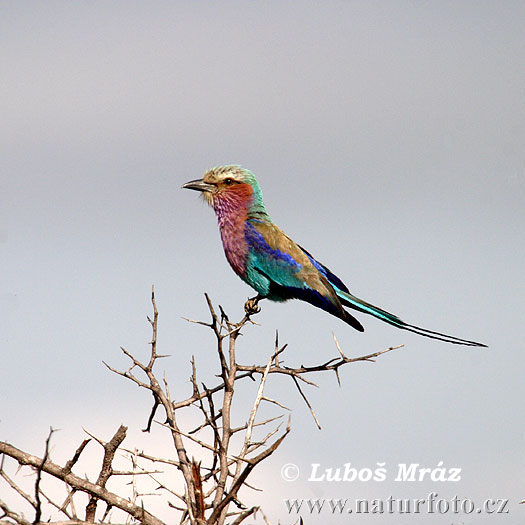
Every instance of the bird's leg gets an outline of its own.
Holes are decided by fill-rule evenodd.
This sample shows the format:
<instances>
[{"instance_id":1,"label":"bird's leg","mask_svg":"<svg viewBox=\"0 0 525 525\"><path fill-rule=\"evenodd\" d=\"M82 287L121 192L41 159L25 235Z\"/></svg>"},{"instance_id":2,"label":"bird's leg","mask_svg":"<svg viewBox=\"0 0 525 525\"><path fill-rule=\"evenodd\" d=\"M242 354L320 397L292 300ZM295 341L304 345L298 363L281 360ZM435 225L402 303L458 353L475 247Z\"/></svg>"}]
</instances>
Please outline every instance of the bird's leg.
<instances>
[{"instance_id":1,"label":"bird's leg","mask_svg":"<svg viewBox=\"0 0 525 525\"><path fill-rule=\"evenodd\" d=\"M258 304L258 303L260 299L264 298L259 295L256 296L248 299L245 304L244 306L245 312L248 316L253 315L259 313L261 309Z\"/></svg>"}]
</instances>

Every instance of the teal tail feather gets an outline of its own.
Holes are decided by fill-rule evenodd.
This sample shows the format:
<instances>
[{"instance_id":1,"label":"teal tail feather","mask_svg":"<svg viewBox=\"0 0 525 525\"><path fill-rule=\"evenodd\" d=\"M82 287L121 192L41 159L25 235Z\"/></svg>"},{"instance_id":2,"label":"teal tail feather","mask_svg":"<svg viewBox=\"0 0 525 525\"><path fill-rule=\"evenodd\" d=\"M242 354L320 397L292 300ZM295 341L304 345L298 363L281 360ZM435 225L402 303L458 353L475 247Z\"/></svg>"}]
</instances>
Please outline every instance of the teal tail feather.
<instances>
[{"instance_id":1,"label":"teal tail feather","mask_svg":"<svg viewBox=\"0 0 525 525\"><path fill-rule=\"evenodd\" d=\"M485 347L488 345L472 341L459 338L438 332L415 326L402 321L399 317L360 299L347 292L335 288L337 294L342 304L361 312L369 314L400 329L406 330L426 337L443 341L453 344L480 347Z\"/></svg>"}]
</instances>

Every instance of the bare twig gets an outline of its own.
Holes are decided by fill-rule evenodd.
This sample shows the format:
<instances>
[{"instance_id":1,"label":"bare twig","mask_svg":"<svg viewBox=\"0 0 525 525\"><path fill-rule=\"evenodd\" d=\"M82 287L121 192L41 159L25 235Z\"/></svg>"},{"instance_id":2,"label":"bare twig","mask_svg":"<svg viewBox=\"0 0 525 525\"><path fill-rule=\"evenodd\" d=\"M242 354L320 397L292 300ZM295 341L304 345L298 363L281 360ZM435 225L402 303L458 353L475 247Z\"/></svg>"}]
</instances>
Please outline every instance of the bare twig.
<instances>
[{"instance_id":1,"label":"bare twig","mask_svg":"<svg viewBox=\"0 0 525 525\"><path fill-rule=\"evenodd\" d=\"M126 436L127 427L121 425L110 441L103 445L104 451L104 456L101 469L97 480L96 485L102 488L105 488L108 479L113 473L112 463L116 452L118 448ZM86 508L86 522L94 521L98 499L95 495L91 495L90 499Z\"/></svg>"},{"instance_id":2,"label":"bare twig","mask_svg":"<svg viewBox=\"0 0 525 525\"><path fill-rule=\"evenodd\" d=\"M75 452L75 453L71 460L68 461L65 466L64 469L65 472L71 472L73 466L75 465L84 449L90 441L90 439L85 439L80 445Z\"/></svg>"},{"instance_id":3,"label":"bare twig","mask_svg":"<svg viewBox=\"0 0 525 525\"><path fill-rule=\"evenodd\" d=\"M42 460L41 465L37 467L37 474L35 484L35 517L33 521L34 525L40 523L42 511L41 507L40 492L41 494L40 487L42 470L48 458L49 450L50 440L54 431L51 427L48 436L45 443L45 447L44 454Z\"/></svg>"}]
</instances>

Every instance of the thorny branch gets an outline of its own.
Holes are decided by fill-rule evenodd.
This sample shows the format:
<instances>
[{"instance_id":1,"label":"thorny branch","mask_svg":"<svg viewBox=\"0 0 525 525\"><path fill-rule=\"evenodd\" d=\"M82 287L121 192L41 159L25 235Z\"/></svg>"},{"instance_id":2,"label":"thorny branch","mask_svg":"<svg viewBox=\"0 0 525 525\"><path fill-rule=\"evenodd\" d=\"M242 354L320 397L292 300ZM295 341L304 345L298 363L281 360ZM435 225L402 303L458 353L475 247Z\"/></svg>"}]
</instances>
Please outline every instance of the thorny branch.
<instances>
[{"instance_id":1,"label":"thorny branch","mask_svg":"<svg viewBox=\"0 0 525 525\"><path fill-rule=\"evenodd\" d=\"M206 293L205 298L211 318L209 322L187 320L211 329L215 336L219 370L217 385L209 387L198 378L195 356L191 357L191 395L185 399L172 400L167 379L159 380L154 368L158 360L167 356L157 352L158 312L153 288L151 296L153 316L147 318L152 330L149 356L144 363L124 348L120 348L131 364L124 372L104 363L108 369L151 393L153 400L145 431L150 431L154 422L169 432L174 449L174 457L159 457L142 451L123 448L122 443L126 435L126 427L121 426L109 442L105 442L88 433L105 451L96 483L77 476L72 471L91 439L84 440L63 468L49 459L49 435L43 460L0 441L0 477L36 510L34 523L40 523L42 507L40 496L66 516L70 523L95 523L98 500L106 503L101 522L107 519L111 508L121 509L130 517L143 524L162 525L162 521L145 509L144 498L153 494L139 492L137 476L151 479L156 485L156 491L178 500L176 504L168 501L169 506L180 514L180 523L192 525L222 525L227 522L239 524L260 512L265 523L269 522L258 506L245 506L240 500L248 489L255 490L247 481L254 468L276 451L290 431L290 418L285 429L280 421L282 414L261 420L257 415L263 402L288 410L282 403L265 395L264 391L270 376L274 373L290 377L319 427L319 423L304 389L317 385L307 377L311 373L334 372L340 386L339 370L343 365L360 361L371 361L396 347L358 357L347 357L342 351L334 334L334 341L339 355L318 365L289 367L281 360L288 345L280 346L277 332L273 353L264 365L244 365L237 362L236 343L243 327L254 322L251 317L259 312L258 298L247 300L245 314L239 322L232 322L220 305L217 311ZM254 381L258 378L258 387L248 418L236 425L232 408L237 382L247 377ZM25 493L4 469L4 457L14 458L20 466L27 465L36 471L35 497ZM65 482L68 496L61 505L53 502L42 490L43 474L48 474ZM131 476L132 497L127 499L105 489L111 476ZM0 498L0 519L18 525L31 525L23 515L14 511ZM203 420L194 428L186 429L180 411L187 408L197 409ZM164 469L174 469L180 473L182 482L171 486L157 476L159 465ZM78 520L74 499L79 492L89 496L84 520ZM128 471L116 470L112 465L118 450L127 455L133 467ZM190 443L200 448L198 459L189 457ZM163 414L161 421L155 419L160 408ZM154 468L147 469L138 462L146 462ZM235 435L241 435L240 442L232 439ZM254 435L262 431L262 437L255 439Z\"/></svg>"},{"instance_id":2,"label":"thorny branch","mask_svg":"<svg viewBox=\"0 0 525 525\"><path fill-rule=\"evenodd\" d=\"M244 365L236 363L236 381L248 377L254 379L254 374L279 374L291 377L302 398L309 409L314 420L320 430L321 427L308 399L301 388L299 381L310 386L318 386L304 376L308 374L318 372L334 372L339 386L341 385L339 370L343 365L356 362L375 362L376 358L386 353L403 347L403 345L396 346L372 353L356 357L349 357L344 354L335 335L333 337L339 356L329 359L320 365L288 367L282 364L279 358L287 348L287 343L279 349L278 331L276 334L274 355L267 371L267 366L259 365ZM221 308L221 318L219 319L207 294L205 296L212 319L210 323L186 319L190 322L210 327L214 332L217 338L220 352L222 340L233 333L238 334L241 328L249 322L255 324L251 319L252 314L260 312L257 298L249 299L245 306L245 316L239 324L231 323ZM196 394L184 401L177 403L177 407L193 403L209 393L214 393L224 388L224 382L216 387Z\"/></svg>"},{"instance_id":3,"label":"thorny branch","mask_svg":"<svg viewBox=\"0 0 525 525\"><path fill-rule=\"evenodd\" d=\"M67 471L66 467L61 467L48 459L43 463L41 458L29 454L15 447L4 442L0 442L0 453L4 454L16 460L20 466L29 466L36 470L40 469L42 473L46 473L62 481L74 489L105 501L108 505L116 507L126 512L144 524L161 525L162 521L156 518L141 507L136 505L98 485Z\"/></svg>"},{"instance_id":4,"label":"thorny branch","mask_svg":"<svg viewBox=\"0 0 525 525\"><path fill-rule=\"evenodd\" d=\"M115 473L112 466L115 454L126 435L127 429L125 426L121 425L111 440L107 443L103 444L104 452L104 456L102 466L96 484L105 489L106 483L111 475ZM90 522L95 520L95 516L98 498L92 494L86 509L86 521Z\"/></svg>"}]
</instances>

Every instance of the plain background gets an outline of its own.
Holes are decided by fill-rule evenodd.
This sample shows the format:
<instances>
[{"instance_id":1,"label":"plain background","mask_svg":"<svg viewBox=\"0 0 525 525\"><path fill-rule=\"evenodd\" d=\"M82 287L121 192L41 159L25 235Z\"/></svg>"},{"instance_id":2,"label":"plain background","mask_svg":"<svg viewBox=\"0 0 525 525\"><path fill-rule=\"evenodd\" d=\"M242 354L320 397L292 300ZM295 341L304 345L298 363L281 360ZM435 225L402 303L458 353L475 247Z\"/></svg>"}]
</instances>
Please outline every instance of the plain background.
<instances>
[{"instance_id":1,"label":"plain background","mask_svg":"<svg viewBox=\"0 0 525 525\"><path fill-rule=\"evenodd\" d=\"M292 523L298 516L287 516L284 498L425 498L433 491L446 498L471 498L478 507L485 498L509 498L509 515L360 515L355 523L522 523L524 518L524 390L525 56L525 4L520 1L368 1L274 1L26 2L17 0L0 3L0 114L2 295L1 328L0 437L39 455L50 426L58 428L51 457L59 463L68 459L84 436L82 426L107 440L122 422L130 427L127 443L173 455L169 440L159 427L149 436L141 434L151 403L149 395L105 369L101 360L126 368L120 345L140 356L147 356L149 296L154 283L160 312L159 352L173 355L160 364L178 398L189 395L190 357L194 355L203 381L213 383L217 365L212 333L181 318L208 319L204 291L238 320L251 290L234 275L224 257L213 212L182 185L215 165L238 163L257 174L268 210L277 224L344 280L352 292L418 325L489 344L489 349L458 347L399 331L368 316L359 316L367 331L362 334L305 303L262 304L258 327L248 327L237 348L241 363L267 362L277 329L281 341L288 343L287 365L316 364L336 355L332 331L347 355L358 356L401 344L406 346L373 362L344 367L339 388L332 373L315 377L320 388L307 390L323 429L319 431L291 382L272 377L267 394L291 408L293 430L278 451L251 478L263 493L245 492L245 501L262 505L271 522ZM349 462L361 469L385 462L388 474L385 482L307 482L312 462L333 469ZM463 469L460 483L394 482L398 463L417 463L430 468L442 464ZM257 386L246 384L235 408L242 423ZM304 513L305 523L348 523L349 516ZM302 472L295 483L281 479L281 466L294 462ZM150 497L151 503L168 523L174 518L169 509ZM279 415L278 408L267 408L264 414ZM95 470L99 460L82 468Z\"/></svg>"}]
</instances>

